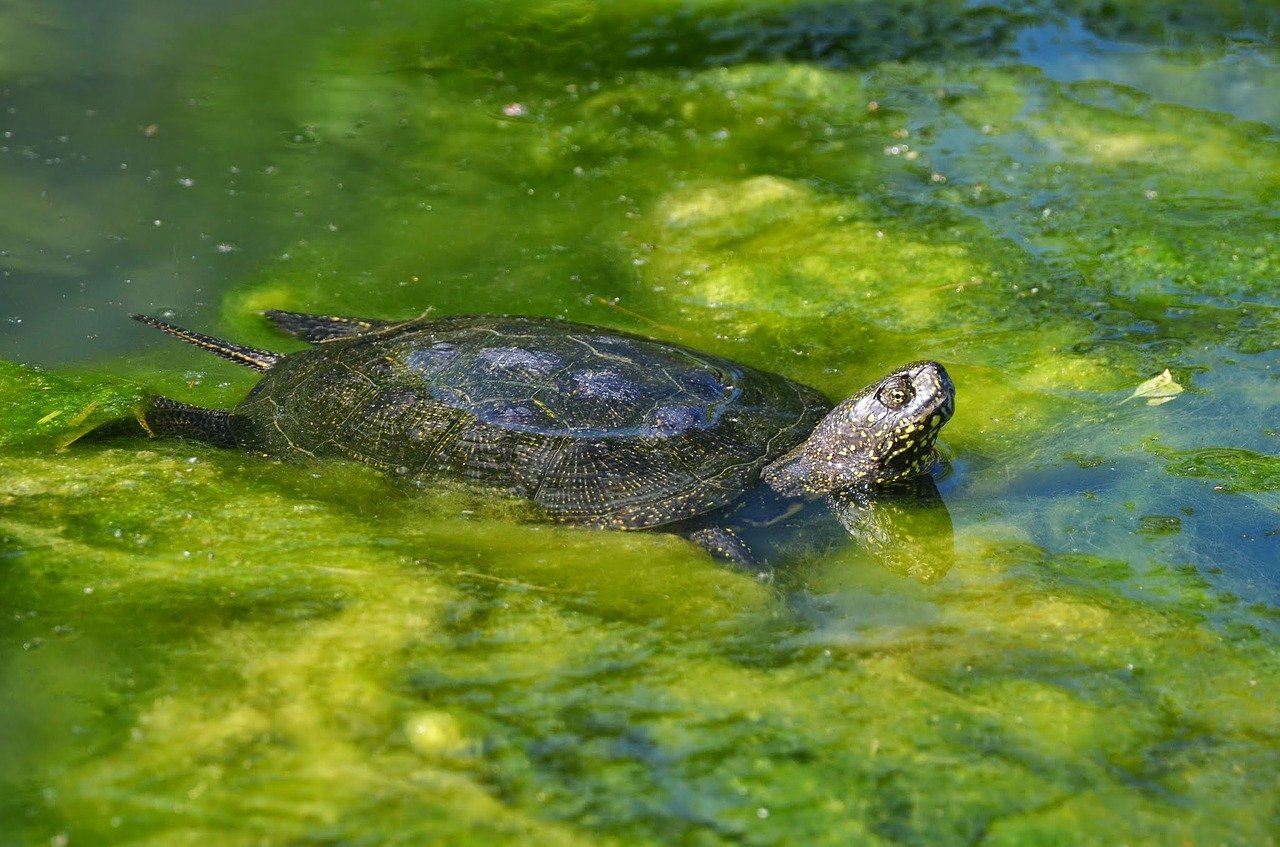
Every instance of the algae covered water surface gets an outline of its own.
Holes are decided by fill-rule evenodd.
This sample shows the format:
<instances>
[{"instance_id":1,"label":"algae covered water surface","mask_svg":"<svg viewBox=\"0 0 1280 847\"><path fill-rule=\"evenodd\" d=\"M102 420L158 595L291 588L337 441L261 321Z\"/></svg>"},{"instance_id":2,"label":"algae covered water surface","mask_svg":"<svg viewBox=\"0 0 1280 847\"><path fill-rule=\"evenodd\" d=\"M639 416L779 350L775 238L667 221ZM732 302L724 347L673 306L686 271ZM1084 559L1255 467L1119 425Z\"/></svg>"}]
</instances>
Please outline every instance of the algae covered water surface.
<instances>
[{"instance_id":1,"label":"algae covered water surface","mask_svg":"<svg viewBox=\"0 0 1280 847\"><path fill-rule=\"evenodd\" d=\"M7 183L0 241L0 844L259 845L344 844L1276 844L1280 824L1280 174L1276 6L1266 3L513 2L332 4L63 3L13 3L0 14L0 164ZM84 434L130 415L148 392L229 408L256 377L127 323L126 312L146 311L266 349L295 349L256 315L264 307L396 318L434 311L556 315L661 337L777 371L840 398L910 358L942 360L958 383L958 413L942 434L952 462L938 483L950 520L923 524L892 568L862 545L798 546L768 582L722 567L674 536L583 532L529 523L515 510L447 490L409 494L373 471L334 463L296 464L189 443Z\"/></svg>"}]
</instances>

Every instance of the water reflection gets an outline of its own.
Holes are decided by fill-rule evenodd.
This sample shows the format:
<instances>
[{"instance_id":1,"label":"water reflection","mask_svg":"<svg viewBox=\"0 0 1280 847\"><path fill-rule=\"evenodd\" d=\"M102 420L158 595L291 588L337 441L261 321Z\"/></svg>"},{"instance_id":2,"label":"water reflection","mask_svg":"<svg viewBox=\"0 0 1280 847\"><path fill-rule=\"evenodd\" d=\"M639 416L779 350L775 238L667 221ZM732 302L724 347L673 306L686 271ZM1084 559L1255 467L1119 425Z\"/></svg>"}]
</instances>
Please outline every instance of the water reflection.
<instances>
[{"instance_id":1,"label":"water reflection","mask_svg":"<svg viewBox=\"0 0 1280 847\"><path fill-rule=\"evenodd\" d=\"M950 514L932 476L923 476L869 493L859 493L830 498L828 505L840 524L876 562L887 570L927 584L936 582L946 575L955 563L954 531Z\"/></svg>"},{"instance_id":2,"label":"water reflection","mask_svg":"<svg viewBox=\"0 0 1280 847\"><path fill-rule=\"evenodd\" d=\"M933 477L927 475L870 490L851 490L805 503L791 503L791 507L768 510L785 518L769 522L734 526L761 563L761 577L787 584L803 579L794 569L807 570L801 563L816 560L826 561L834 554L847 549L852 556L867 559L890 572L928 585L942 579L955 563L954 532L951 516ZM747 504L754 513L766 512L757 505Z\"/></svg>"}]
</instances>

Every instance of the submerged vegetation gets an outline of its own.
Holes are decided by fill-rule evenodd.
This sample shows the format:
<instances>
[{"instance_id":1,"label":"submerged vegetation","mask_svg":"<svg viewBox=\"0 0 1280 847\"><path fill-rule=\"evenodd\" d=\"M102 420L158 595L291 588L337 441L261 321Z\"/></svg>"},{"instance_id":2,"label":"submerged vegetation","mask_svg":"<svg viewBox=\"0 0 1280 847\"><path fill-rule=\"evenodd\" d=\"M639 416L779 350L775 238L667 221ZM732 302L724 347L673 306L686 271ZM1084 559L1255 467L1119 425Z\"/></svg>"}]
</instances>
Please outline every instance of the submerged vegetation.
<instances>
[{"instance_id":1,"label":"submerged vegetation","mask_svg":"<svg viewBox=\"0 0 1280 847\"><path fill-rule=\"evenodd\" d=\"M216 48L200 25L168 20L183 60L146 77L147 112L120 95L65 143L21 124L36 93L75 102L43 55L66 55L78 36L16 11L0 13L6 42L55 44L4 58L12 129L0 165L17 176L0 260L22 364L0 364L0 844L951 844L1274 843L1280 827L1280 479L1279 116L1274 112L1279 14L1267 3L476 2L460 6L384 1L375 11L319 2L226 16ZM944 361L958 385L957 414L944 433L952 468L938 483L951 519L921 529L919 561L886 571L866 549L799 550L769 585L717 566L678 538L539 526L463 492L406 492L369 470L340 463L293 464L186 443L85 433L133 415L146 389L204 406L233 406L254 375L162 343L130 356L126 311L167 308L260 348L293 349L253 313L268 307L381 317L501 311L562 316L657 336L765 367L843 398L890 367L918 357ZM66 354L67 313L24 279L64 293L104 264L116 269L90 290L96 338ZM72 170L86 188L78 202L56 182ZM118 57L138 35L119 29L106 41ZM1166 370L1162 404L1139 402Z\"/></svg>"}]
</instances>

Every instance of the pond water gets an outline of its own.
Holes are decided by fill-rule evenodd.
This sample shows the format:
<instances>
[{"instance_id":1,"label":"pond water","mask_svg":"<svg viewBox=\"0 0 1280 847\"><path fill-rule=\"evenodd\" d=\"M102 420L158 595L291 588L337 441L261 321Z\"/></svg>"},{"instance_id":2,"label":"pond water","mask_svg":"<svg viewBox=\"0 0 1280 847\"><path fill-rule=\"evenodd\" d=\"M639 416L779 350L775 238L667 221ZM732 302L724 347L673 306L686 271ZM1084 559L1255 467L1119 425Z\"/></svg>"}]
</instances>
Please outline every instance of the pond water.
<instances>
[{"instance_id":1,"label":"pond water","mask_svg":"<svg viewBox=\"0 0 1280 847\"><path fill-rule=\"evenodd\" d=\"M327 844L1276 844L1280 825L1280 117L1280 13L1269 3L600 2L549 0L209 3L17 1L0 11L0 505L0 844L274 845ZM257 376L126 320L140 310L265 349L294 350L257 313L266 307L379 317L486 312L554 315L664 338L775 371L841 398L911 358L942 360L958 385L957 413L942 434L950 466L937 482L950 520L927 524L891 568L864 545L795 549L769 582L723 567L672 535L592 533L521 521L519 509L444 490L409 494L371 470L335 463L295 464L173 440L76 438L101 423L129 417L148 390L204 406L231 407Z\"/></svg>"}]
</instances>

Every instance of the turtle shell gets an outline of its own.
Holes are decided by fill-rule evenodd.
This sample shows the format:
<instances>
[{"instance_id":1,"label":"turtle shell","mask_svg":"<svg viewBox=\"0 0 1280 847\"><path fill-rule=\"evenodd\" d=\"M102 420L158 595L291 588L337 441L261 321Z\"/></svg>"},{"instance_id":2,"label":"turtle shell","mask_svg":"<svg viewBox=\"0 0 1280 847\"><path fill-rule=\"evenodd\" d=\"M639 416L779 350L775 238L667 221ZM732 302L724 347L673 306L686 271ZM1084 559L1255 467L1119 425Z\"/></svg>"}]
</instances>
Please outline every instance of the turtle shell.
<instances>
[{"instance_id":1,"label":"turtle shell","mask_svg":"<svg viewBox=\"0 0 1280 847\"><path fill-rule=\"evenodd\" d=\"M729 504L758 481L762 467L805 439L832 405L821 393L782 377L677 345L557 319L476 315L412 321L354 337L328 341L278 361L234 412L230 422L240 442L271 452L351 458L415 480L453 479L530 499L554 519L591 526L637 529L683 520Z\"/></svg>"}]
</instances>

